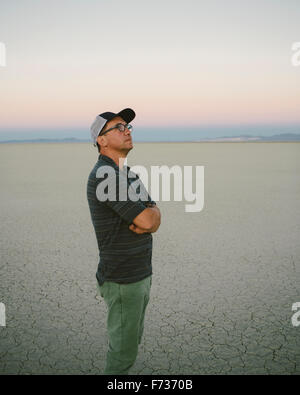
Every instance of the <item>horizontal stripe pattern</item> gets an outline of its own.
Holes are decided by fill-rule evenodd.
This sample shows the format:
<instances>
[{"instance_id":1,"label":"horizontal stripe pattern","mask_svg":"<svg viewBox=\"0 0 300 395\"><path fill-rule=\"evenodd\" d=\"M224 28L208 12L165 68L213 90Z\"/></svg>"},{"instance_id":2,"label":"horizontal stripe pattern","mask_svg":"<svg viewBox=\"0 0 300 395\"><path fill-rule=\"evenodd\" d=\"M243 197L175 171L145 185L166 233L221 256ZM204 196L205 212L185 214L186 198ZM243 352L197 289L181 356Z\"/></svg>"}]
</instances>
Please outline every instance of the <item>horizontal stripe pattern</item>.
<instances>
[{"instance_id":1,"label":"horizontal stripe pattern","mask_svg":"<svg viewBox=\"0 0 300 395\"><path fill-rule=\"evenodd\" d=\"M91 218L95 231L99 252L99 262L96 276L100 285L107 281L113 281L119 283L130 283L142 280L152 274L152 237L151 233L147 233L139 235L129 230L129 226L137 215L147 208L145 202L139 200L135 202L128 199L124 201L119 201L119 178L124 183L126 179L126 190L128 190L133 179L127 177L125 172L129 171L131 167L126 167L121 171L112 159L104 155L100 154L96 163L89 175L87 185L87 197ZM103 201L98 200L96 193L97 187L106 177L96 178L97 170L102 166L110 166L114 169L116 177L116 201L109 200ZM149 196L148 194L148 201L154 203Z\"/></svg>"}]
</instances>

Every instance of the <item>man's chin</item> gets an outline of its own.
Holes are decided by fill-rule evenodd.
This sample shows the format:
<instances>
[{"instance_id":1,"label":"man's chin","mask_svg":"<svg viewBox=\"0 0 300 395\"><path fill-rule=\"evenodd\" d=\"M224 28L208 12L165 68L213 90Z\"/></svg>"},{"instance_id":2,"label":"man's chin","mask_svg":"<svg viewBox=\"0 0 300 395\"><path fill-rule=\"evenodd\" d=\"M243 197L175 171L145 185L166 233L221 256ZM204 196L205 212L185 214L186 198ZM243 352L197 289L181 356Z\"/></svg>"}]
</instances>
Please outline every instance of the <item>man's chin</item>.
<instances>
[{"instance_id":1,"label":"man's chin","mask_svg":"<svg viewBox=\"0 0 300 395\"><path fill-rule=\"evenodd\" d=\"M127 154L133 149L133 144L129 144L131 145L128 145L122 149L123 152Z\"/></svg>"}]
</instances>

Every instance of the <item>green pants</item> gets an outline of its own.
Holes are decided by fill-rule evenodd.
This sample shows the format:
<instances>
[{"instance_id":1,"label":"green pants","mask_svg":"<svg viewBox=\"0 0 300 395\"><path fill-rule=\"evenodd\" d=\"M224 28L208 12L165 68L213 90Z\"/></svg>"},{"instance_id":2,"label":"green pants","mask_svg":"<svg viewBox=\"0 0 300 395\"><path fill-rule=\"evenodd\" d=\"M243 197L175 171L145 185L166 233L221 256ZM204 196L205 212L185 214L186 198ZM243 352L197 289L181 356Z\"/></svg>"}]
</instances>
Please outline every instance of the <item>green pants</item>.
<instances>
[{"instance_id":1,"label":"green pants","mask_svg":"<svg viewBox=\"0 0 300 395\"><path fill-rule=\"evenodd\" d=\"M104 373L108 375L126 375L135 362L138 351L138 346L141 342L144 326L144 320L146 308L149 301L152 276L150 276L138 282L127 284L120 284L113 282L107 281L102 285L98 287L100 294L104 299L108 308L107 326L109 341L109 345Z\"/></svg>"}]
</instances>

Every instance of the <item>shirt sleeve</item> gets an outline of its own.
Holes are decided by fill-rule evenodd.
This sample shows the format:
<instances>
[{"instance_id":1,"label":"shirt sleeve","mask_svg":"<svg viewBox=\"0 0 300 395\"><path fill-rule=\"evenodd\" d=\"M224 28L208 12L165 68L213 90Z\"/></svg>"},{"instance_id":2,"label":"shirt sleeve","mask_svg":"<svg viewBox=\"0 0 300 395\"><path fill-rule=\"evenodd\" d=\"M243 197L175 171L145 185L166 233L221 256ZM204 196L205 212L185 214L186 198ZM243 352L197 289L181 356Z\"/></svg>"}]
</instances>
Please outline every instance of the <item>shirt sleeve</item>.
<instances>
[{"instance_id":1,"label":"shirt sleeve","mask_svg":"<svg viewBox=\"0 0 300 395\"><path fill-rule=\"evenodd\" d=\"M117 214L126 222L130 225L136 217L143 211L147 208L145 204L139 200L136 201L129 199L128 189L130 186L128 179L126 175L115 170L115 193L112 199L108 197L106 200L101 199L101 201L114 211ZM120 195L119 193L121 187L122 191L126 191L126 195L123 194L120 199ZM98 185L104 179L100 177L97 181Z\"/></svg>"}]
</instances>

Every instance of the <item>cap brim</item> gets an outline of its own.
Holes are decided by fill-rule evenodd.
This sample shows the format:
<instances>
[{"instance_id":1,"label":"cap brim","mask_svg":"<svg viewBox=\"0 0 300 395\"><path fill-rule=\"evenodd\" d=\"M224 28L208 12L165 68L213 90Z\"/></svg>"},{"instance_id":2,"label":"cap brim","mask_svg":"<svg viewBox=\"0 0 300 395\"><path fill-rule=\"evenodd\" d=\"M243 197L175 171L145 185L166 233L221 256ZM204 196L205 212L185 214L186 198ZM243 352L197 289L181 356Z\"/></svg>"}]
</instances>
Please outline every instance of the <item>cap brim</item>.
<instances>
[{"instance_id":1,"label":"cap brim","mask_svg":"<svg viewBox=\"0 0 300 395\"><path fill-rule=\"evenodd\" d=\"M124 119L124 121L128 123L132 121L135 117L136 116L135 112L131 109L129 108L127 108L123 110L116 114L116 116L119 116Z\"/></svg>"}]
</instances>

